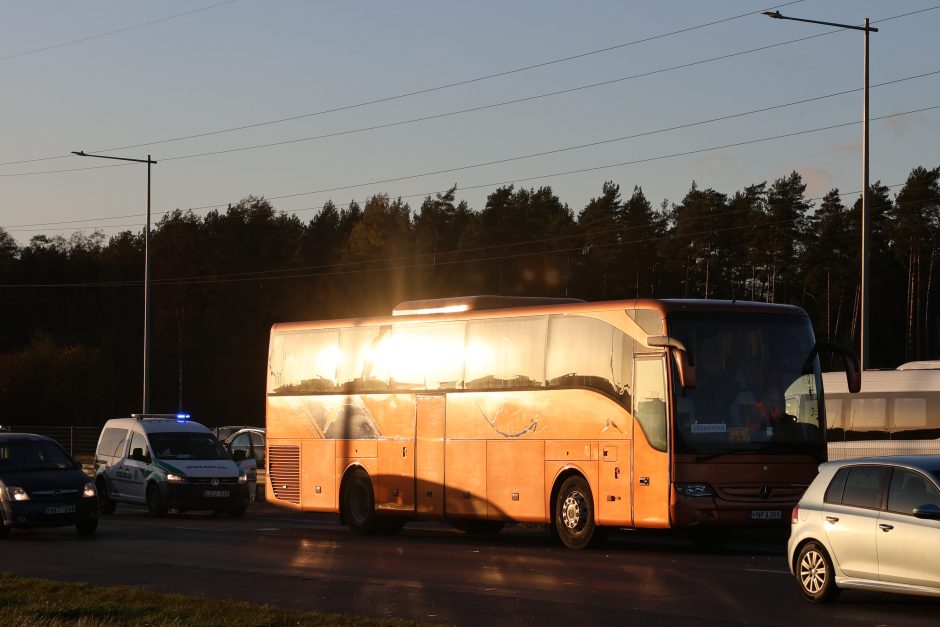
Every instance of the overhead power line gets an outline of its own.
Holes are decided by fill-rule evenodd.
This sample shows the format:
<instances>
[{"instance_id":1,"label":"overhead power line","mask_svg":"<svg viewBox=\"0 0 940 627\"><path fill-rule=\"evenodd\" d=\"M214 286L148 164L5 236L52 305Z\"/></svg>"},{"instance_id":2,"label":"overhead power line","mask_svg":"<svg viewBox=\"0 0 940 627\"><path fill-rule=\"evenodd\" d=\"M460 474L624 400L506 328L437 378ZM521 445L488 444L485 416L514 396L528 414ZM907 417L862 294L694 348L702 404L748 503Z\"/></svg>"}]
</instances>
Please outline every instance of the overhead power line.
<instances>
[{"instance_id":1,"label":"overhead power line","mask_svg":"<svg viewBox=\"0 0 940 627\"><path fill-rule=\"evenodd\" d=\"M583 53L509 70L424 89L309 113L235 127L160 140L104 149L100 151L114 151L192 139L249 129L363 107L470 84L527 71L656 40L763 13L769 9L756 10L702 24ZM842 28L802 38L748 51L698 62L691 64L621 79L612 82L645 76L744 54L841 32ZM935 6L872 21L876 23L898 19L940 8L940 4ZM796 0L770 8L781 8L802 2L804 0Z\"/></svg>"},{"instance_id":2,"label":"overhead power line","mask_svg":"<svg viewBox=\"0 0 940 627\"><path fill-rule=\"evenodd\" d=\"M556 91L469 108L394 122L312 136L220 150L165 157L160 159L164 162L221 155L306 142L388 128L448 117L546 98L609 85L736 57L796 43L840 32L841 28L808 36L768 45L627 76ZM804 100L769 107L645 133L650 134L683 128L747 115L860 91L858 88ZM117 167L127 167L128 163L28 172L0 174L0 178L4 178L67 173ZM22 164L64 158L70 154L51 157L4 162L0 166ZM877 20L877 22L884 22L940 8L937 6ZM876 87L936 74L939 72L931 72L871 86ZM162 141L100 150L106 152L166 142ZM600 142L605 143L642 136L642 134ZM533 155L538 156L573 149L569 148Z\"/></svg>"},{"instance_id":3,"label":"overhead power line","mask_svg":"<svg viewBox=\"0 0 940 627\"><path fill-rule=\"evenodd\" d=\"M805 0L795 0L787 3L778 4L768 8L740 14L694 26L610 46L603 48L529 65L423 89L308 113L221 129L115 147L95 149L89 152L108 152L169 143L217 135L267 126L364 107L471 84L553 65L677 35L762 13L769 10L782 8L803 2ZM2 162L0 166L38 162L70 157L72 155L64 154L52 156L14 161Z\"/></svg>"},{"instance_id":4,"label":"overhead power line","mask_svg":"<svg viewBox=\"0 0 940 627\"><path fill-rule=\"evenodd\" d=\"M490 187L496 187L542 179L571 175L668 159L766 142L857 125L859 120L846 122L771 136L643 158L610 164L599 165L590 167L463 187L456 187L454 191L465 191ZM268 201L346 190L395 182L454 172L524 159L535 155L527 155L498 160L368 182L283 195L265 197ZM95 222L100 219L87 219L48 223L37 223L26 225L13 225L4 229L10 232L33 230L38 226L55 226L80 222ZM940 104L914 110L873 117L871 122L940 109ZM190 211L213 209L236 203L225 202L189 208ZM143 214L132 214L101 219L106 220L138 217ZM107 228L116 228L135 225L101 225ZM153 213L154 216L165 215L171 211ZM429 193L423 193L404 197L418 196L423 197ZM290 211L295 213L306 209Z\"/></svg>"},{"instance_id":5,"label":"overhead power line","mask_svg":"<svg viewBox=\"0 0 940 627\"><path fill-rule=\"evenodd\" d=\"M547 174L514 179L495 184L500 185L588 172L649 162L754 144L856 125L860 123L858 120L765 137L656 156ZM321 193L327 193L396 182L437 175L450 173L527 158L526 156L521 156L407 175L347 185L277 196L268 196L267 200L277 200ZM940 104L913 110L869 118L871 122L939 109ZM204 207L197 207L192 209L210 208L223 206L224 202Z\"/></svg>"},{"instance_id":6,"label":"overhead power line","mask_svg":"<svg viewBox=\"0 0 940 627\"><path fill-rule=\"evenodd\" d=\"M98 34L24 51L0 57L0 62L7 61L16 58L76 44L113 35L132 30L143 28L151 25L206 11L236 2L239 0L228 0L216 4L168 16Z\"/></svg>"},{"instance_id":7,"label":"overhead power line","mask_svg":"<svg viewBox=\"0 0 940 627\"><path fill-rule=\"evenodd\" d=\"M421 90L304 114L223 129L128 145L98 149L97 152L109 152L168 143L216 135L265 126L352 109L464 85L577 59L671 36L762 13L768 9L741 14L695 26L562 58ZM636 75L520 99L478 107L457 112L425 117L416 120L328 134L311 138L306 138L242 148L174 157L170 159L180 159L212 155L312 140L370 130L475 111L602 86L622 81L648 76L724 59L838 33L844 29L835 29L805 37L767 46ZM80 171L108 167L123 167L128 164L109 165L4 175L0 176L27 176ZM0 162L0 166L23 164L67 158L72 155L64 154L46 157ZM872 23L881 23L939 9L940 5L925 8L872 21ZM804 0L795 0L789 3L776 5L769 9L775 9L799 3Z\"/></svg>"}]
</instances>

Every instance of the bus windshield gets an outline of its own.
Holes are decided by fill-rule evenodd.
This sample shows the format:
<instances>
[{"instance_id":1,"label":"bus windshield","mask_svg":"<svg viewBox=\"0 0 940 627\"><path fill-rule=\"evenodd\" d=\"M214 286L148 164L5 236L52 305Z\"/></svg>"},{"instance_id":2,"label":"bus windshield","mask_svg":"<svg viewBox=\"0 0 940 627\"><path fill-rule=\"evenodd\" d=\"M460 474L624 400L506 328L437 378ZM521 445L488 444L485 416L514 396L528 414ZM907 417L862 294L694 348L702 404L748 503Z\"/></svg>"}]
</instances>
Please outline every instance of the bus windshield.
<instances>
[{"instance_id":1,"label":"bus windshield","mask_svg":"<svg viewBox=\"0 0 940 627\"><path fill-rule=\"evenodd\" d=\"M679 340L691 351L695 361L697 384L695 389L683 389L674 375L675 448L677 453L713 456L740 453L809 453L823 458L825 443L820 406L821 374L817 358L803 371L815 344L809 317L797 315L768 315L738 312L675 312L667 318L669 335Z\"/></svg>"}]
</instances>

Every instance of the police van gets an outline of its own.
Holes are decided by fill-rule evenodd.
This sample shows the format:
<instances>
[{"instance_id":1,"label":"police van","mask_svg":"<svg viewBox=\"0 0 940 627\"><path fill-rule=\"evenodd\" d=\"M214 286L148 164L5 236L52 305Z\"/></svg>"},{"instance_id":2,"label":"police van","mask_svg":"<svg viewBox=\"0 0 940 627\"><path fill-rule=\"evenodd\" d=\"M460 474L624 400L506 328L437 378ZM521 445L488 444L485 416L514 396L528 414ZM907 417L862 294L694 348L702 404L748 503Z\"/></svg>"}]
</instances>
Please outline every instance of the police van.
<instances>
[{"instance_id":1,"label":"police van","mask_svg":"<svg viewBox=\"0 0 940 627\"><path fill-rule=\"evenodd\" d=\"M171 509L181 512L189 510L209 510L234 517L241 517L248 507L250 493L255 489L256 471L246 462L236 463L211 431L200 423L190 421L188 414L134 414L130 417L108 420L104 426L97 445L94 468L100 511L105 514L113 513L118 502L146 506L152 516L161 517Z\"/></svg>"}]
</instances>

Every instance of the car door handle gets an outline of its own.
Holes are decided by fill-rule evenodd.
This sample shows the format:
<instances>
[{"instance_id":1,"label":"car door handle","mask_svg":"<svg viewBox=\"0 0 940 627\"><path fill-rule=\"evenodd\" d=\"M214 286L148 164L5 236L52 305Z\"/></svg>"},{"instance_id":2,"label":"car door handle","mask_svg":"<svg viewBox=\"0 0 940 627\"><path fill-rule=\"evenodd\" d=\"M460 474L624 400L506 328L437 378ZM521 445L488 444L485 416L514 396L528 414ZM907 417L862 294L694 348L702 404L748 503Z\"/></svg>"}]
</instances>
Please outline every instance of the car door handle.
<instances>
[{"instance_id":1,"label":"car door handle","mask_svg":"<svg viewBox=\"0 0 940 627\"><path fill-rule=\"evenodd\" d=\"M879 524L879 527L883 530L881 531L887 532L892 531L894 527L892 525L888 524Z\"/></svg>"},{"instance_id":2,"label":"car door handle","mask_svg":"<svg viewBox=\"0 0 940 627\"><path fill-rule=\"evenodd\" d=\"M834 516L826 516L826 521L833 524L839 521L839 518Z\"/></svg>"}]
</instances>

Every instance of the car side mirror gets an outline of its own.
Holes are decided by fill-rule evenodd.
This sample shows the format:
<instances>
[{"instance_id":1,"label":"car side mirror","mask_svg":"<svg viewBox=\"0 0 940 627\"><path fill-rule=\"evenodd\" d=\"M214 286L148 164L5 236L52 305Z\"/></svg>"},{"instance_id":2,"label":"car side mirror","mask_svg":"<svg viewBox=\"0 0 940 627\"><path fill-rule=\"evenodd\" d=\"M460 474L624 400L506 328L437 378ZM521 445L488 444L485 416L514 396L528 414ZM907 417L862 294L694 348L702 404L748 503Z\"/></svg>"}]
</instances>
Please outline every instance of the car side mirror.
<instances>
[{"instance_id":1,"label":"car side mirror","mask_svg":"<svg viewBox=\"0 0 940 627\"><path fill-rule=\"evenodd\" d=\"M917 518L931 520L940 520L940 508L932 504L924 504L914 508L913 515Z\"/></svg>"},{"instance_id":2,"label":"car side mirror","mask_svg":"<svg viewBox=\"0 0 940 627\"><path fill-rule=\"evenodd\" d=\"M142 448L134 448L130 457L132 460L141 462L145 461L144 453Z\"/></svg>"},{"instance_id":3,"label":"car side mirror","mask_svg":"<svg viewBox=\"0 0 940 627\"><path fill-rule=\"evenodd\" d=\"M232 455L234 461L237 462L245 461L247 458L247 452L243 449L238 449L233 452Z\"/></svg>"}]
</instances>

